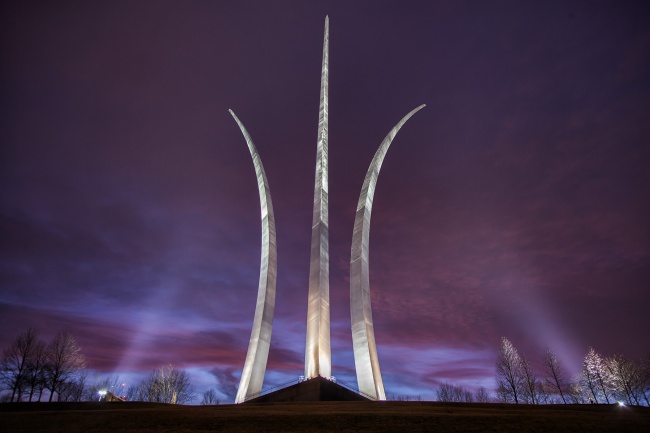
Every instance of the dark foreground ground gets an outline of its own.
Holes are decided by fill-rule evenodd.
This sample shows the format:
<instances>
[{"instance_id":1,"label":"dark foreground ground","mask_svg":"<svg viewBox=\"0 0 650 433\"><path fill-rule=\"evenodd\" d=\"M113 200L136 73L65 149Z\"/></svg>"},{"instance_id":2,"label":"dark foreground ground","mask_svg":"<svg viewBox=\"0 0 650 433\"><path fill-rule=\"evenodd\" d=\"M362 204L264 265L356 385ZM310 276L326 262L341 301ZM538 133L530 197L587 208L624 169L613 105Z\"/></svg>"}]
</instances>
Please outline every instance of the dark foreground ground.
<instances>
[{"instance_id":1,"label":"dark foreground ground","mask_svg":"<svg viewBox=\"0 0 650 433\"><path fill-rule=\"evenodd\" d=\"M612 405L564 405L538 406L491 404L461 404L426 402L333 402L277 403L207 406L187 406L141 403L0 403L0 432L18 432L210 432L397 432L401 433L422 432L650 432L650 407L620 407Z\"/></svg>"}]
</instances>

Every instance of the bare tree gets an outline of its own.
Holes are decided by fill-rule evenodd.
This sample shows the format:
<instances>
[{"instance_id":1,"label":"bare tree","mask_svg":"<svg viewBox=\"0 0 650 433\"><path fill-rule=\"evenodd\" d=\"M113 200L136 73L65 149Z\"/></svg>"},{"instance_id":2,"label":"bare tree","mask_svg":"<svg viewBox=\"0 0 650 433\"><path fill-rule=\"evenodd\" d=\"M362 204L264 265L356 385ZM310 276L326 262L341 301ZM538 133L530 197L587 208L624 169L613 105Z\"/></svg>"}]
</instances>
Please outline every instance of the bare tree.
<instances>
[{"instance_id":1,"label":"bare tree","mask_svg":"<svg viewBox=\"0 0 650 433\"><path fill-rule=\"evenodd\" d=\"M609 373L606 368L605 363L601 356L592 348L590 348L583 362L582 376L583 384L593 398L593 402L597 403L601 401L600 395L608 405L610 403L611 379Z\"/></svg>"},{"instance_id":2,"label":"bare tree","mask_svg":"<svg viewBox=\"0 0 650 433\"><path fill-rule=\"evenodd\" d=\"M521 394L525 402L531 404L539 404L539 400L538 395L540 391L540 383L538 378L527 358L524 356L520 356L520 372L522 376L522 381L523 385Z\"/></svg>"},{"instance_id":3,"label":"bare tree","mask_svg":"<svg viewBox=\"0 0 650 433\"><path fill-rule=\"evenodd\" d=\"M443 402L467 402L469 403L474 402L474 395L469 391L463 387L459 385L454 385L447 383L441 383L436 392L437 396L437 400Z\"/></svg>"},{"instance_id":4,"label":"bare tree","mask_svg":"<svg viewBox=\"0 0 650 433\"><path fill-rule=\"evenodd\" d=\"M36 383L34 394L38 393L38 396L37 401L40 402L43 397L43 392L44 394L45 389L47 389L47 381L45 369L44 369L39 379Z\"/></svg>"},{"instance_id":5,"label":"bare tree","mask_svg":"<svg viewBox=\"0 0 650 433\"><path fill-rule=\"evenodd\" d=\"M598 403L599 399L599 389L597 383L596 377L592 373L590 369L586 368L585 362L583 360L583 366L581 378L580 382L585 394L587 394L589 399L591 403Z\"/></svg>"},{"instance_id":6,"label":"bare tree","mask_svg":"<svg viewBox=\"0 0 650 433\"><path fill-rule=\"evenodd\" d=\"M185 371L177 369L171 365L167 365L150 373L148 377L139 383L134 391L134 399L142 401L176 404L183 404L192 400L195 395L194 389L190 383L189 376Z\"/></svg>"},{"instance_id":7,"label":"bare tree","mask_svg":"<svg viewBox=\"0 0 650 433\"><path fill-rule=\"evenodd\" d=\"M72 401L77 402L82 401L86 391L87 383L87 377L88 375L86 371L81 371L60 384L58 394L58 401Z\"/></svg>"},{"instance_id":8,"label":"bare tree","mask_svg":"<svg viewBox=\"0 0 650 433\"><path fill-rule=\"evenodd\" d=\"M40 401L45 385L45 371L47 364L47 351L46 344L40 340L35 343L30 359L29 357L29 365L26 380L29 396L28 401L32 401L37 391L38 393L38 401Z\"/></svg>"},{"instance_id":9,"label":"bare tree","mask_svg":"<svg viewBox=\"0 0 650 433\"><path fill-rule=\"evenodd\" d=\"M126 393L126 400L129 401L144 401L138 397L140 397L140 395L141 383L137 383L136 385L131 385L127 388Z\"/></svg>"},{"instance_id":10,"label":"bare tree","mask_svg":"<svg viewBox=\"0 0 650 433\"><path fill-rule=\"evenodd\" d=\"M572 404L585 404L590 397L588 396L588 392L581 384L581 379L578 378L572 382L569 387L568 393L568 397Z\"/></svg>"},{"instance_id":11,"label":"bare tree","mask_svg":"<svg viewBox=\"0 0 650 433\"><path fill-rule=\"evenodd\" d=\"M568 389L569 383L566 374L559 361L556 353L549 348L547 348L543 360L545 371L545 381L548 386L559 394L564 404L568 403L565 394Z\"/></svg>"},{"instance_id":12,"label":"bare tree","mask_svg":"<svg viewBox=\"0 0 650 433\"><path fill-rule=\"evenodd\" d=\"M555 392L555 389L544 380L540 378L537 384L537 396L538 404L557 404L561 402L558 396Z\"/></svg>"},{"instance_id":13,"label":"bare tree","mask_svg":"<svg viewBox=\"0 0 650 433\"><path fill-rule=\"evenodd\" d=\"M436 391L437 400L441 402L453 402L458 401L456 395L456 386L448 383L441 383Z\"/></svg>"},{"instance_id":14,"label":"bare tree","mask_svg":"<svg viewBox=\"0 0 650 433\"><path fill-rule=\"evenodd\" d=\"M55 392L61 398L61 390L67 382L73 381L76 373L85 368L85 358L81 350L74 337L71 333L65 331L58 333L48 347L48 364L45 370L46 386L50 391L49 401L51 402Z\"/></svg>"},{"instance_id":15,"label":"bare tree","mask_svg":"<svg viewBox=\"0 0 650 433\"><path fill-rule=\"evenodd\" d=\"M216 405L220 403L220 401L215 390L211 388L208 391L204 392L203 397L201 403L203 405Z\"/></svg>"},{"instance_id":16,"label":"bare tree","mask_svg":"<svg viewBox=\"0 0 650 433\"><path fill-rule=\"evenodd\" d=\"M614 391L628 404L634 404L639 405L643 387L643 373L641 365L631 361L619 354L605 360L606 367L610 376Z\"/></svg>"},{"instance_id":17,"label":"bare tree","mask_svg":"<svg viewBox=\"0 0 650 433\"><path fill-rule=\"evenodd\" d=\"M144 379L139 382L134 388L131 400L151 402L163 402L160 389L157 370L154 370Z\"/></svg>"},{"instance_id":18,"label":"bare tree","mask_svg":"<svg viewBox=\"0 0 650 433\"><path fill-rule=\"evenodd\" d=\"M650 355L647 355L641 363L641 397L645 400L646 406L650 406Z\"/></svg>"},{"instance_id":19,"label":"bare tree","mask_svg":"<svg viewBox=\"0 0 650 433\"><path fill-rule=\"evenodd\" d=\"M3 353L3 357L0 363L0 378L5 388L11 391L10 401L19 401L24 393L28 384L30 365L31 360L38 345L38 341L36 331L30 327L25 333L18 336L14 341Z\"/></svg>"},{"instance_id":20,"label":"bare tree","mask_svg":"<svg viewBox=\"0 0 650 433\"><path fill-rule=\"evenodd\" d=\"M506 337L502 337L501 344L497 357L496 373L497 391L502 401L520 404L523 385L522 372L522 361L516 349Z\"/></svg>"},{"instance_id":21,"label":"bare tree","mask_svg":"<svg viewBox=\"0 0 650 433\"><path fill-rule=\"evenodd\" d=\"M159 382L159 386L162 392L163 398L165 401L173 404L182 404L191 401L195 394L194 390L190 383L189 376L185 371L176 369L172 365L168 365L161 368L158 374Z\"/></svg>"},{"instance_id":22,"label":"bare tree","mask_svg":"<svg viewBox=\"0 0 650 433\"><path fill-rule=\"evenodd\" d=\"M477 390L475 394L475 401L481 403L488 403L490 400L490 398L486 388L481 386Z\"/></svg>"},{"instance_id":23,"label":"bare tree","mask_svg":"<svg viewBox=\"0 0 650 433\"><path fill-rule=\"evenodd\" d=\"M387 400L390 401L422 401L422 396L418 394L418 395L411 396L413 395L392 394L388 394L390 395L387 395Z\"/></svg>"}]
</instances>

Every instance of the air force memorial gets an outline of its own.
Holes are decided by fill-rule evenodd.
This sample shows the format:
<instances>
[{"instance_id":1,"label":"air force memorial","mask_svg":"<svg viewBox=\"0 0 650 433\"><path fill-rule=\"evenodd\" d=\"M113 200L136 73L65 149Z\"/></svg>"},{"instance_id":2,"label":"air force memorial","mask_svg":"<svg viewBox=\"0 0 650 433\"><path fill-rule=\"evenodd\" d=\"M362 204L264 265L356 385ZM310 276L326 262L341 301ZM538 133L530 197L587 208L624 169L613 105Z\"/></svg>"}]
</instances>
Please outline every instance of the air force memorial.
<instances>
[{"instance_id":1,"label":"air force memorial","mask_svg":"<svg viewBox=\"0 0 650 433\"><path fill-rule=\"evenodd\" d=\"M329 274L328 178L328 109L329 47L329 21L326 16L324 34L316 160L311 245L304 378L331 378ZM352 335L355 365L359 392L371 400L386 400L378 358L374 333L369 280L369 238L371 214L374 194L380 169L391 142L405 122L426 105L421 105L404 116L382 141L371 162L363 183L357 206L351 247L350 270L350 295ZM250 151L257 179L260 200L262 233L260 273L257 299L252 330L246 358L235 402L240 404L261 394L270 346L276 293L277 257L275 220L269 185L262 162L254 143L240 119L230 110L231 114L241 130Z\"/></svg>"}]
</instances>

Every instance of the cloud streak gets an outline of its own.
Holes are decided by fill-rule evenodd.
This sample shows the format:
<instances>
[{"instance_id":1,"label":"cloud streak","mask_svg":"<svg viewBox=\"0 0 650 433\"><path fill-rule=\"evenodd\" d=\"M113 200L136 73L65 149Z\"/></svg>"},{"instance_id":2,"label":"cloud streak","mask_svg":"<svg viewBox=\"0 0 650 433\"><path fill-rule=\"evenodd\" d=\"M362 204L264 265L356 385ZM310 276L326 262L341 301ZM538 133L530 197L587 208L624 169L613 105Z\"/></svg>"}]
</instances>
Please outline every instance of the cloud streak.
<instances>
[{"instance_id":1,"label":"cloud streak","mask_svg":"<svg viewBox=\"0 0 650 433\"><path fill-rule=\"evenodd\" d=\"M370 242L371 290L380 360L388 393L433 396L436 385L446 381L490 388L498 339L505 335L532 360L540 357L547 345L557 350L568 370L574 370L588 347L638 358L646 353L650 271L650 186L649 59L648 9L638 4L606 3L592 9L579 2L556 4L423 4L407 9L391 4L320 5L304 4L136 4L116 2L98 5L71 2L58 7L12 2L2 6L0 129L0 345L4 346L28 326L38 327L45 337L65 328L77 335L93 369L108 373L139 374L169 362L193 371L201 389L218 385L224 400L234 392L250 335L258 276L260 239L259 206L250 157L227 108L236 109L258 146L274 197L278 238L278 288L267 384L278 384L301 374L303 366L322 20L327 13L331 19L330 144L330 257L334 375L355 382L349 325L349 256L356 202L365 171L384 135L411 108L425 102L428 107L399 132L386 158L374 200Z\"/></svg>"}]
</instances>

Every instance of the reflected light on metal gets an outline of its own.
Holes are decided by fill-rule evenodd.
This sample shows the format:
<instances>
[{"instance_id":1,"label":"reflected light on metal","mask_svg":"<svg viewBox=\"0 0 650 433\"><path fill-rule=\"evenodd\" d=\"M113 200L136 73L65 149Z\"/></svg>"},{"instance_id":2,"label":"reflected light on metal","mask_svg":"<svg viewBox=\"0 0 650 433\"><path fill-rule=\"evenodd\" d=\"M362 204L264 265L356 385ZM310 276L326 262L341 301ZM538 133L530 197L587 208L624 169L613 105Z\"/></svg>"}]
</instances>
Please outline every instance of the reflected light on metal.
<instances>
[{"instance_id":1,"label":"reflected light on metal","mask_svg":"<svg viewBox=\"0 0 650 433\"><path fill-rule=\"evenodd\" d=\"M275 221L269 186L262 163L252 139L243 125L231 109L229 111L239 126L245 139L252 157L256 175L260 199L262 234L260 273L257 300L252 330L247 354L236 398L235 403L242 403L251 395L259 394L262 388L267 362L272 331L276 291L277 259Z\"/></svg>"},{"instance_id":2,"label":"reflected light on metal","mask_svg":"<svg viewBox=\"0 0 650 433\"><path fill-rule=\"evenodd\" d=\"M352 333L355 364L359 389L363 393L374 397L379 400L385 400L386 398L378 360L371 306L369 278L369 232L373 199L379 172L383 161L390 145L397 133L409 118L426 105L421 105L410 112L393 128L385 138L375 154L365 177L357 207L355 219L351 251L350 273L351 313Z\"/></svg>"},{"instance_id":3,"label":"reflected light on metal","mask_svg":"<svg viewBox=\"0 0 650 433\"><path fill-rule=\"evenodd\" d=\"M331 377L330 320L329 287L328 206L328 85L329 63L328 51L329 45L329 21L327 16L325 22L321 82L317 152L312 227L308 305L305 359L305 376L308 378L318 376Z\"/></svg>"},{"instance_id":4,"label":"reflected light on metal","mask_svg":"<svg viewBox=\"0 0 650 433\"><path fill-rule=\"evenodd\" d=\"M326 16L324 35L314 196L312 228L304 379L320 376L332 379L331 371L329 273L328 180L328 88L329 66L329 20ZM421 105L410 112L392 129L382 142L374 156L365 178L357 206L351 250L350 275L352 334L356 372L360 392L378 400L386 400L377 354L371 307L369 281L369 233L372 204L379 171L391 142L405 122L426 105ZM261 208L262 232L262 247L258 295L252 331L245 364L235 402L240 403L261 392L269 351L274 311L277 267L276 234L273 209L267 179L258 153L246 129L234 113L229 110L242 132L251 153L257 177Z\"/></svg>"}]
</instances>

